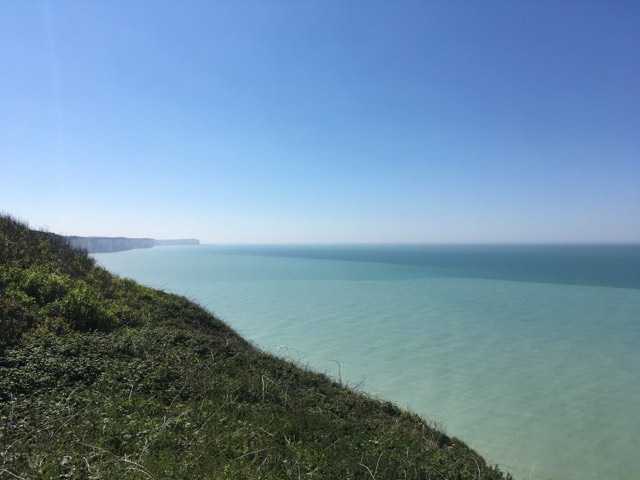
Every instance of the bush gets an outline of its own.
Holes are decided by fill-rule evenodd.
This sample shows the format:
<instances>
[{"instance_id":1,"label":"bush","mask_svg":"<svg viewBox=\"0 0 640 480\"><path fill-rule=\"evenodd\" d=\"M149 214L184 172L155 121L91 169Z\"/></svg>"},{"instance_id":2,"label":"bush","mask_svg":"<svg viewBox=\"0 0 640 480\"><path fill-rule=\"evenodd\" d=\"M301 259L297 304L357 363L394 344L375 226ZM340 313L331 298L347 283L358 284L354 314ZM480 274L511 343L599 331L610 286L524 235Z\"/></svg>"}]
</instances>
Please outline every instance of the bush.
<instances>
[{"instance_id":1,"label":"bush","mask_svg":"<svg viewBox=\"0 0 640 480\"><path fill-rule=\"evenodd\" d=\"M37 317L32 309L24 305L17 299L4 296L0 296L0 352L9 346L17 343L21 338L23 333L33 328L37 322Z\"/></svg>"}]
</instances>

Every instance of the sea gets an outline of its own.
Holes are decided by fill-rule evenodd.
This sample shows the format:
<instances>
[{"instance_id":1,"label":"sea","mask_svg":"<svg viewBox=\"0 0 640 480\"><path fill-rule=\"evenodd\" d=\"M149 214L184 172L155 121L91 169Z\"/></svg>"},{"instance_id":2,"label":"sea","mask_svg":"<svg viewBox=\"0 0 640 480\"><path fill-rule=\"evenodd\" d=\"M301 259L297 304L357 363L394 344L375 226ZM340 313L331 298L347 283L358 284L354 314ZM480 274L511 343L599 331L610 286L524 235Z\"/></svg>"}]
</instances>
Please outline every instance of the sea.
<instances>
[{"instance_id":1,"label":"sea","mask_svg":"<svg viewBox=\"0 0 640 480\"><path fill-rule=\"evenodd\" d=\"M255 245L233 246L202 245L162 247L94 255L98 263L114 273L163 290L187 296L210 310L261 349L328 375L353 388L411 410L471 446L489 462L520 479L588 480L640 478L640 245Z\"/></svg>"}]
</instances>

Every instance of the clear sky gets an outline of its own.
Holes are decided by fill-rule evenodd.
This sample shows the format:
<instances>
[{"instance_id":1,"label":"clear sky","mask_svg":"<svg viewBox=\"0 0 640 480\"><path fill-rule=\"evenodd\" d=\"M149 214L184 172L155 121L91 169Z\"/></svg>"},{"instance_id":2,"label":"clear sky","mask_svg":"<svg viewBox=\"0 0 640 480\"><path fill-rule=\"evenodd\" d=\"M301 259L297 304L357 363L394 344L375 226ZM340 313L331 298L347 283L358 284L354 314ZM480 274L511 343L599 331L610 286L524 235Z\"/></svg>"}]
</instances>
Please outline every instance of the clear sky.
<instances>
[{"instance_id":1,"label":"clear sky","mask_svg":"<svg viewBox=\"0 0 640 480\"><path fill-rule=\"evenodd\" d=\"M591 0L397 1L290 0L260 1L0 0L0 210L63 234L170 237L196 237L207 243L387 242L640 242L640 2Z\"/></svg>"}]
</instances>

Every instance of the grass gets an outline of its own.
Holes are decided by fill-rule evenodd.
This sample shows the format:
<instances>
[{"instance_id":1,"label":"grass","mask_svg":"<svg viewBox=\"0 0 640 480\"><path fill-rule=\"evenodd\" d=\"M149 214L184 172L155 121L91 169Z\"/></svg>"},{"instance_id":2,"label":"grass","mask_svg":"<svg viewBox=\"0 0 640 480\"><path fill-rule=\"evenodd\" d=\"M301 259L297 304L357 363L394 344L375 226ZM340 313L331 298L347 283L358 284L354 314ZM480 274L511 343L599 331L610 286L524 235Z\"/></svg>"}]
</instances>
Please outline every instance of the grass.
<instances>
[{"instance_id":1,"label":"grass","mask_svg":"<svg viewBox=\"0 0 640 480\"><path fill-rule=\"evenodd\" d=\"M509 479L459 440L446 435L412 413L354 391L336 381L260 351L210 313L185 298L149 288L109 274L83 252L69 246L60 236L32 230L9 216L0 216L0 479L42 478L79 479L281 479L285 478L352 479Z\"/></svg>"}]
</instances>

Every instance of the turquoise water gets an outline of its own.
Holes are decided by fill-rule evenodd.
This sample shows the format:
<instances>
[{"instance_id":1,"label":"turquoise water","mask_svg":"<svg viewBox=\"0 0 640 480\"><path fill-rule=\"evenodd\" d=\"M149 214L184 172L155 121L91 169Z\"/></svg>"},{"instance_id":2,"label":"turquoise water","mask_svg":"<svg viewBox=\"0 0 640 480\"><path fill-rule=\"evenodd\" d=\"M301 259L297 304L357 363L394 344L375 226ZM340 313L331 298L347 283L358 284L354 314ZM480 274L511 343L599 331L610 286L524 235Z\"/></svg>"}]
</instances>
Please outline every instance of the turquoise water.
<instances>
[{"instance_id":1,"label":"turquoise water","mask_svg":"<svg viewBox=\"0 0 640 480\"><path fill-rule=\"evenodd\" d=\"M640 246L467 246L231 247L203 246L199 247L168 247L95 255L99 263L114 272L163 289L184 294L201 303L263 349L307 365L416 412L467 442L488 460L524 479L638 479L637 450L640 433Z\"/></svg>"}]
</instances>

